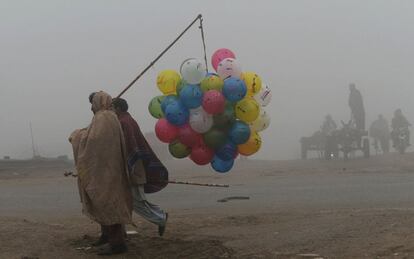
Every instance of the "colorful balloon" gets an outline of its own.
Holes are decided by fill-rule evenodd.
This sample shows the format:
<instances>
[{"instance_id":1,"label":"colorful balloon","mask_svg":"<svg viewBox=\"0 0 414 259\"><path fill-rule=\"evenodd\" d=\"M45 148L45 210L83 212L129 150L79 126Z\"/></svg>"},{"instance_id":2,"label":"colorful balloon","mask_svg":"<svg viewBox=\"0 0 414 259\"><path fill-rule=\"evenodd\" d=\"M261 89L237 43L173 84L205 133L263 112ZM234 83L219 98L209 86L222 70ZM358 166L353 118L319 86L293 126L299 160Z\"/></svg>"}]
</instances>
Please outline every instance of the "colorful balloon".
<instances>
[{"instance_id":1,"label":"colorful balloon","mask_svg":"<svg viewBox=\"0 0 414 259\"><path fill-rule=\"evenodd\" d=\"M234 159L228 160L221 160L219 157L215 156L214 156L212 161L211 163L211 167L217 172L221 173L225 173L231 170L234 164Z\"/></svg>"},{"instance_id":2,"label":"colorful balloon","mask_svg":"<svg viewBox=\"0 0 414 259\"><path fill-rule=\"evenodd\" d=\"M165 114L167 106L172 103L175 103L179 101L179 98L175 95L169 95L164 97L161 103L161 108L163 113Z\"/></svg>"},{"instance_id":3,"label":"colorful balloon","mask_svg":"<svg viewBox=\"0 0 414 259\"><path fill-rule=\"evenodd\" d=\"M247 93L249 96L253 96L259 93L262 87L262 83L261 79L256 73L252 72L243 72L241 76L241 79L245 82L247 89Z\"/></svg>"},{"instance_id":4,"label":"colorful balloon","mask_svg":"<svg viewBox=\"0 0 414 259\"><path fill-rule=\"evenodd\" d=\"M216 50L213 54L211 60L212 67L213 67L216 72L217 70L217 68L220 62L225 59L227 58L231 58L235 59L236 57L234 53L230 50L225 48L223 48Z\"/></svg>"},{"instance_id":5,"label":"colorful balloon","mask_svg":"<svg viewBox=\"0 0 414 259\"><path fill-rule=\"evenodd\" d=\"M248 156L252 155L258 151L260 149L262 142L260 135L256 132L252 132L249 139L246 143L239 145L238 146L238 151L241 155Z\"/></svg>"},{"instance_id":6,"label":"colorful balloon","mask_svg":"<svg viewBox=\"0 0 414 259\"><path fill-rule=\"evenodd\" d=\"M223 94L228 101L233 102L237 102L241 100L246 96L247 90L246 86L243 80L233 77L228 77L224 82L223 90Z\"/></svg>"},{"instance_id":7,"label":"colorful balloon","mask_svg":"<svg viewBox=\"0 0 414 259\"><path fill-rule=\"evenodd\" d=\"M181 79L179 84L177 85L176 90L176 95L178 95L179 97L180 92L182 89L183 88L187 85L189 84L185 81L186 80Z\"/></svg>"},{"instance_id":8,"label":"colorful balloon","mask_svg":"<svg viewBox=\"0 0 414 259\"><path fill-rule=\"evenodd\" d=\"M233 104L229 102L227 102L225 106L225 108L223 112L214 116L214 126L218 129L225 131L229 130L236 119Z\"/></svg>"},{"instance_id":9,"label":"colorful balloon","mask_svg":"<svg viewBox=\"0 0 414 259\"><path fill-rule=\"evenodd\" d=\"M171 103L167 106L167 107L165 111L165 118L172 124L176 126L181 126L185 124L188 120L189 116L189 112L187 108L179 101Z\"/></svg>"},{"instance_id":10,"label":"colorful balloon","mask_svg":"<svg viewBox=\"0 0 414 259\"><path fill-rule=\"evenodd\" d=\"M231 141L227 141L225 144L218 149L216 151L216 156L218 157L222 160L226 161L234 159L236 157L238 150L237 146L233 143Z\"/></svg>"},{"instance_id":11,"label":"colorful balloon","mask_svg":"<svg viewBox=\"0 0 414 259\"><path fill-rule=\"evenodd\" d=\"M173 94L176 92L176 88L179 83L181 79L179 74L176 71L172 70L165 70L161 72L160 72L157 78L157 85L159 89L164 95L168 95Z\"/></svg>"},{"instance_id":12,"label":"colorful balloon","mask_svg":"<svg viewBox=\"0 0 414 259\"><path fill-rule=\"evenodd\" d=\"M193 148L191 153L190 158L193 162L199 165L205 165L211 162L212 158L213 158L214 154L213 150L204 145L199 145L201 146L195 147Z\"/></svg>"},{"instance_id":13,"label":"colorful balloon","mask_svg":"<svg viewBox=\"0 0 414 259\"><path fill-rule=\"evenodd\" d=\"M197 132L200 133L206 133L213 125L213 118L210 114L206 113L202 107L198 107L200 108L192 109L190 110L190 114L189 123L192 129Z\"/></svg>"},{"instance_id":14,"label":"colorful balloon","mask_svg":"<svg viewBox=\"0 0 414 259\"><path fill-rule=\"evenodd\" d=\"M240 66L236 60L232 58L226 58L219 63L217 71L218 75L224 80L230 77L240 78L242 73L242 71Z\"/></svg>"},{"instance_id":15,"label":"colorful balloon","mask_svg":"<svg viewBox=\"0 0 414 259\"><path fill-rule=\"evenodd\" d=\"M213 149L217 149L224 145L225 144L227 140L227 136L226 135L223 131L216 129L213 128L203 135L204 142L208 147Z\"/></svg>"},{"instance_id":16,"label":"colorful balloon","mask_svg":"<svg viewBox=\"0 0 414 259\"><path fill-rule=\"evenodd\" d=\"M169 143L175 139L177 137L178 133L178 128L168 122L165 118L162 118L158 120L155 126L155 133L159 140L165 143Z\"/></svg>"},{"instance_id":17,"label":"colorful balloon","mask_svg":"<svg viewBox=\"0 0 414 259\"><path fill-rule=\"evenodd\" d=\"M223 87L224 83L223 79L221 79L218 75L214 74L210 74L201 81L200 87L203 92L206 92L210 90L214 90L221 91Z\"/></svg>"},{"instance_id":18,"label":"colorful balloon","mask_svg":"<svg viewBox=\"0 0 414 259\"><path fill-rule=\"evenodd\" d=\"M245 123L241 121L236 121L233 125L229 132L229 137L231 141L237 145L243 144L247 142L250 137L251 131L249 126Z\"/></svg>"},{"instance_id":19,"label":"colorful balloon","mask_svg":"<svg viewBox=\"0 0 414 259\"><path fill-rule=\"evenodd\" d=\"M187 84L180 92L180 99L183 104L189 109L193 109L198 107L201 106L203 95L202 91L198 85L191 85Z\"/></svg>"},{"instance_id":20,"label":"colorful balloon","mask_svg":"<svg viewBox=\"0 0 414 259\"><path fill-rule=\"evenodd\" d=\"M259 93L254 96L257 102L263 107L267 106L271 101L272 97L272 92L270 88L267 84L263 84L264 86Z\"/></svg>"},{"instance_id":21,"label":"colorful balloon","mask_svg":"<svg viewBox=\"0 0 414 259\"><path fill-rule=\"evenodd\" d=\"M269 127L271 119L267 112L262 109L260 113L260 114L256 120L250 123L250 128L254 131L259 132L264 130Z\"/></svg>"},{"instance_id":22,"label":"colorful balloon","mask_svg":"<svg viewBox=\"0 0 414 259\"><path fill-rule=\"evenodd\" d=\"M211 90L209 91L208 91L204 94L202 104L203 108L207 113L212 114L218 114L223 112L225 107L225 99L222 93L216 90Z\"/></svg>"},{"instance_id":23,"label":"colorful balloon","mask_svg":"<svg viewBox=\"0 0 414 259\"><path fill-rule=\"evenodd\" d=\"M176 158L181 159L187 157L191 152L191 148L183 144L178 140L175 140L169 144L169 151L172 156Z\"/></svg>"},{"instance_id":24,"label":"colorful balloon","mask_svg":"<svg viewBox=\"0 0 414 259\"><path fill-rule=\"evenodd\" d=\"M202 135L193 130L189 124L185 124L185 125L179 128L178 136L178 140L183 144L187 146L192 147L199 145L202 140Z\"/></svg>"},{"instance_id":25,"label":"colorful balloon","mask_svg":"<svg viewBox=\"0 0 414 259\"><path fill-rule=\"evenodd\" d=\"M161 104L165 96L157 96L153 98L152 99L148 105L148 109L151 115L155 118L159 119L165 116L164 115L164 114L161 107Z\"/></svg>"},{"instance_id":26,"label":"colorful balloon","mask_svg":"<svg viewBox=\"0 0 414 259\"><path fill-rule=\"evenodd\" d=\"M252 98L245 98L236 104L235 109L235 111L236 117L243 121L248 123L252 122L258 118L260 110L259 104Z\"/></svg>"},{"instance_id":27,"label":"colorful balloon","mask_svg":"<svg viewBox=\"0 0 414 259\"><path fill-rule=\"evenodd\" d=\"M189 58L182 63L180 67L180 72L183 79L189 84L198 84L203 80L206 75L206 68L203 62L200 61L194 58Z\"/></svg>"}]
</instances>

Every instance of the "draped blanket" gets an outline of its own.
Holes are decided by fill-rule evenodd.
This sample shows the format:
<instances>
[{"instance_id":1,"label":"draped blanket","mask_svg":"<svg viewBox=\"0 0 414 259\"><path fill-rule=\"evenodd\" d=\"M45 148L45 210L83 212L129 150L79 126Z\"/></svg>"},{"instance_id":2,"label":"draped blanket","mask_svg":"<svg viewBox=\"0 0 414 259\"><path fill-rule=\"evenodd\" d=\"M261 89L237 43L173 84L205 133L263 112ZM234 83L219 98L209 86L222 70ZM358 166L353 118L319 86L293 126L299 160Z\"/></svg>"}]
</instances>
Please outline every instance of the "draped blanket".
<instances>
[{"instance_id":1,"label":"draped blanket","mask_svg":"<svg viewBox=\"0 0 414 259\"><path fill-rule=\"evenodd\" d=\"M140 171L145 175L138 178L145 179L144 185L144 189L145 193L152 193L160 191L168 185L168 171L164 165L161 162L153 151L143 135L137 123L128 112L119 113L118 115L124 134L126 144L127 156L127 161L129 172L135 172ZM136 170L137 164L142 164L141 170Z\"/></svg>"}]
</instances>

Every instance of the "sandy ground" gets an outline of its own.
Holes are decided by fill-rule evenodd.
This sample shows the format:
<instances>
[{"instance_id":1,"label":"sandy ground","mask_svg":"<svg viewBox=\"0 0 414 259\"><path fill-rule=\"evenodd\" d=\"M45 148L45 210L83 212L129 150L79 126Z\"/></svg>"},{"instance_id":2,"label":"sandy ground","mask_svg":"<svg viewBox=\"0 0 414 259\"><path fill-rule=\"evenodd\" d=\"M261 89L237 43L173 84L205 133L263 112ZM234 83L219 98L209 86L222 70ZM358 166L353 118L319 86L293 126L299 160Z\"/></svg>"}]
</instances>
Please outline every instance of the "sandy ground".
<instances>
[{"instance_id":1,"label":"sandy ground","mask_svg":"<svg viewBox=\"0 0 414 259\"><path fill-rule=\"evenodd\" d=\"M128 230L135 230L139 233L128 237L129 252L125 255L112 258L414 258L414 154L408 154L404 156L392 155L347 161L238 161L236 169L225 175L214 173L207 168L201 169L184 161L168 161L171 179L210 183L230 184L231 188L216 188L170 185L162 192L148 197L152 201L169 210L169 223L164 237L158 237L156 227L136 216L134 220L139 228L129 226ZM62 177L63 171L70 169L71 165L46 163L26 164L0 163L0 258L99 258L88 245L98 237L98 226L81 214L76 182L73 178ZM248 197L248 199L217 202L226 197Z\"/></svg>"}]
</instances>

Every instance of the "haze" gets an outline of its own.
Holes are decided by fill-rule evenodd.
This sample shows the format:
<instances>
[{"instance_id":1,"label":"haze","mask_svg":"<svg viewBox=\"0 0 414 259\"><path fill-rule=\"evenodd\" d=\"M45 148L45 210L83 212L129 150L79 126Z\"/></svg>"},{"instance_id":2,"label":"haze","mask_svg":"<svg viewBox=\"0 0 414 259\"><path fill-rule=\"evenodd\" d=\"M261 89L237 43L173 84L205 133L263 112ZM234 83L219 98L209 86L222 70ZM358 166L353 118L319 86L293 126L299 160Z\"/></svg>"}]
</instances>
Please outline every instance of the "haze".
<instances>
[{"instance_id":1,"label":"haze","mask_svg":"<svg viewBox=\"0 0 414 259\"><path fill-rule=\"evenodd\" d=\"M115 96L163 49L201 12L204 17L207 48L209 58L215 49L225 47L233 49L245 70L256 71L273 90L273 100L267 109L272 119L272 126L262 134L264 145L255 158L268 159L283 159L298 158L300 152L299 139L317 130L326 114L331 113L337 122L349 120L348 84L354 81L364 97L368 125L382 112L389 120L395 108L401 108L409 120L414 121L413 87L414 19L414 1L349 0L277 1L159 1L58 1L54 0L32 1L4 1L0 2L0 105L0 157L8 155L14 158L31 158L29 122L32 123L38 150L42 156L71 155L71 148L66 139L73 129L87 126L92 116L87 98L90 92L102 89ZM129 101L131 114L137 119L144 131L152 131L155 122L146 109L151 97L160 94L154 82L158 72L168 68L177 69L182 61L189 57L202 58L202 48L199 30L194 26L124 97Z\"/></svg>"}]
</instances>

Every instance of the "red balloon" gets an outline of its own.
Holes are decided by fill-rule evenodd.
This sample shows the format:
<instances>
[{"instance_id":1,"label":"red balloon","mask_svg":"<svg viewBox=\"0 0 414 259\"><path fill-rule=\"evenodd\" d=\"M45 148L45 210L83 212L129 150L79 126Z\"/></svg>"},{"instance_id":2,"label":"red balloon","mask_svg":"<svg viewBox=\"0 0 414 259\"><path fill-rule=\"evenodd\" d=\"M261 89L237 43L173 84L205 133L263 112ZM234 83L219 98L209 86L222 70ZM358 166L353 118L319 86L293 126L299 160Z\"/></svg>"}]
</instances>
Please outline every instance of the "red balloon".
<instances>
[{"instance_id":1,"label":"red balloon","mask_svg":"<svg viewBox=\"0 0 414 259\"><path fill-rule=\"evenodd\" d=\"M219 91L215 90L210 90L205 93L203 97L203 101L202 105L205 111L210 114L218 114L223 112L225 108L225 98L223 94Z\"/></svg>"},{"instance_id":2,"label":"red balloon","mask_svg":"<svg viewBox=\"0 0 414 259\"><path fill-rule=\"evenodd\" d=\"M191 156L190 154L190 159L195 163L199 165L204 165L209 164L212 160L214 156L214 151L206 146L204 145L200 145L197 147L192 149Z\"/></svg>"},{"instance_id":3,"label":"red balloon","mask_svg":"<svg viewBox=\"0 0 414 259\"><path fill-rule=\"evenodd\" d=\"M211 60L212 65L215 71L217 71L218 64L223 60L227 58L231 58L235 59L236 58L234 53L230 50L225 48L223 48L216 50L213 54Z\"/></svg>"},{"instance_id":4,"label":"red balloon","mask_svg":"<svg viewBox=\"0 0 414 259\"><path fill-rule=\"evenodd\" d=\"M162 118L158 120L155 126L155 131L156 135L159 139L161 141L165 143L169 143L175 139L178 135L178 128L175 126L169 123L165 118Z\"/></svg>"},{"instance_id":5,"label":"red balloon","mask_svg":"<svg viewBox=\"0 0 414 259\"><path fill-rule=\"evenodd\" d=\"M199 145L200 141L202 138L201 134L200 134L193 130L189 124L185 124L185 125L179 128L178 137L179 141L183 144L190 147L195 147L193 146Z\"/></svg>"}]
</instances>

